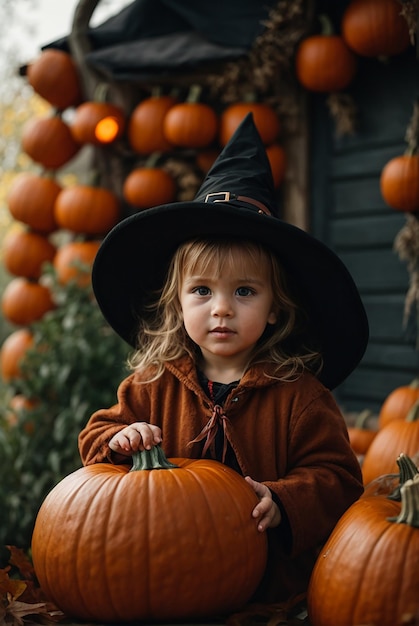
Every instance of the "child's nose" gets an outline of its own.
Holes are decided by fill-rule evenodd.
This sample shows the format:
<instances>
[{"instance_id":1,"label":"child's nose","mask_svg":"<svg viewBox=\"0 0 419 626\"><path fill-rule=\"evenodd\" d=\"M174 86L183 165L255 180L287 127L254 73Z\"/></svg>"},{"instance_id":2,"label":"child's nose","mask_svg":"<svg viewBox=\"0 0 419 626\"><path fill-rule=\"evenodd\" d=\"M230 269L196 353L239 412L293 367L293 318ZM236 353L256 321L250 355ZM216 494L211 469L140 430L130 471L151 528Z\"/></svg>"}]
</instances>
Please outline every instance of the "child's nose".
<instances>
[{"instance_id":1,"label":"child's nose","mask_svg":"<svg viewBox=\"0 0 419 626\"><path fill-rule=\"evenodd\" d=\"M222 295L218 295L213 299L212 315L219 317L224 317L233 315L233 309L231 299L226 296Z\"/></svg>"}]
</instances>

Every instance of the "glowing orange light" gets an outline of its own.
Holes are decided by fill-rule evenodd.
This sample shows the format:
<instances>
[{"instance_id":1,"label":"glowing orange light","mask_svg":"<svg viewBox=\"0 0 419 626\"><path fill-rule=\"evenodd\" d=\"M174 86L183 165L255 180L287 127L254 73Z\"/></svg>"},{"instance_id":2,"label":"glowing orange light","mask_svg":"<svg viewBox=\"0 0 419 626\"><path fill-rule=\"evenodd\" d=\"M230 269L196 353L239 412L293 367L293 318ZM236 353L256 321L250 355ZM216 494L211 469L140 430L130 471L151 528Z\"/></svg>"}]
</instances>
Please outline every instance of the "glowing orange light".
<instances>
[{"instance_id":1,"label":"glowing orange light","mask_svg":"<svg viewBox=\"0 0 419 626\"><path fill-rule=\"evenodd\" d=\"M98 122L95 128L95 138L102 143L109 143L113 141L118 135L120 128L118 121L115 117L110 116L104 118Z\"/></svg>"}]
</instances>

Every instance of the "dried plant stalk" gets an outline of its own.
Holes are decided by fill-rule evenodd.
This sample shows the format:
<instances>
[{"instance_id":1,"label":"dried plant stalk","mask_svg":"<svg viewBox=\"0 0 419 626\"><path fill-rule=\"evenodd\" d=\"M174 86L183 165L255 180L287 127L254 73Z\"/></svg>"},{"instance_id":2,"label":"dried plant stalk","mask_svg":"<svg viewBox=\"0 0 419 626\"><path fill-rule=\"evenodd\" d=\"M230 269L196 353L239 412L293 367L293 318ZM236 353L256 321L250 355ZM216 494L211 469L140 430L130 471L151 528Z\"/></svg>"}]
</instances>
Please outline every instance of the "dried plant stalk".
<instances>
[{"instance_id":1,"label":"dried plant stalk","mask_svg":"<svg viewBox=\"0 0 419 626\"><path fill-rule=\"evenodd\" d=\"M336 135L339 137L346 135L352 135L356 132L357 118L357 108L353 98L349 93L334 92L329 95L326 102L331 116L335 124Z\"/></svg>"},{"instance_id":2,"label":"dried plant stalk","mask_svg":"<svg viewBox=\"0 0 419 626\"><path fill-rule=\"evenodd\" d=\"M398 254L399 258L407 263L407 267L409 274L409 287L405 299L403 322L404 327L406 327L414 311L415 313L417 339L416 340L416 349L419 349L419 220L412 214L406 214L406 225L399 231L394 241L394 249Z\"/></svg>"},{"instance_id":3,"label":"dried plant stalk","mask_svg":"<svg viewBox=\"0 0 419 626\"><path fill-rule=\"evenodd\" d=\"M405 19L408 26L411 44L414 45L418 27L419 1L417 0L399 0L401 7L401 14Z\"/></svg>"}]
</instances>

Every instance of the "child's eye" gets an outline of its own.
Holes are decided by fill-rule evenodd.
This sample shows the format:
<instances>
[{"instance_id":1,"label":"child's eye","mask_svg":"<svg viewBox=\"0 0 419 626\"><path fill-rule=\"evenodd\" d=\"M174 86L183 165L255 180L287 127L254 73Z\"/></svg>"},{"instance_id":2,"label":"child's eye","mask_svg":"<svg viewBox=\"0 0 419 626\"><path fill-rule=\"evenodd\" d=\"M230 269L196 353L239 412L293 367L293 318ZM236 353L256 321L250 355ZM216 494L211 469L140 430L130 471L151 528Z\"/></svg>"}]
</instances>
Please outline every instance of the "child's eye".
<instances>
[{"instance_id":1,"label":"child's eye","mask_svg":"<svg viewBox=\"0 0 419 626\"><path fill-rule=\"evenodd\" d=\"M236 292L238 296L242 296L242 297L251 295L254 293L253 290L247 287L241 287L237 288Z\"/></svg>"},{"instance_id":2,"label":"child's eye","mask_svg":"<svg viewBox=\"0 0 419 626\"><path fill-rule=\"evenodd\" d=\"M201 296L206 296L210 294L210 290L208 287L202 286L198 286L193 289L193 293L195 293Z\"/></svg>"}]
</instances>

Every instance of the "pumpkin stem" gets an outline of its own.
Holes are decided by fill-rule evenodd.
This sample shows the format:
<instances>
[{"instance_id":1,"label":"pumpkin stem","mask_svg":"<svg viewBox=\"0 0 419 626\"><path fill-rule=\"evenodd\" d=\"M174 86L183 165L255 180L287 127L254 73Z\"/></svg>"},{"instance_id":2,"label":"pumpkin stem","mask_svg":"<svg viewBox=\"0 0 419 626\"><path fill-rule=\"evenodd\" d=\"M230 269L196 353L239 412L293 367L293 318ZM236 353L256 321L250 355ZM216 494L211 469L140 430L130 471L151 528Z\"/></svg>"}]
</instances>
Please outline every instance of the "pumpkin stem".
<instances>
[{"instance_id":1,"label":"pumpkin stem","mask_svg":"<svg viewBox=\"0 0 419 626\"><path fill-rule=\"evenodd\" d=\"M201 96L202 90L202 86L197 84L195 84L190 87L188 94L187 101L189 103L194 103L198 102Z\"/></svg>"},{"instance_id":2,"label":"pumpkin stem","mask_svg":"<svg viewBox=\"0 0 419 626\"><path fill-rule=\"evenodd\" d=\"M152 153L147 157L147 158L144 165L145 168L153 168L157 167L158 163L162 156L162 154L160 151L156 151Z\"/></svg>"},{"instance_id":3,"label":"pumpkin stem","mask_svg":"<svg viewBox=\"0 0 419 626\"><path fill-rule=\"evenodd\" d=\"M375 414L369 409L365 409L358 414L355 420L354 426L357 428L363 429L365 426L369 418L373 416Z\"/></svg>"},{"instance_id":4,"label":"pumpkin stem","mask_svg":"<svg viewBox=\"0 0 419 626\"><path fill-rule=\"evenodd\" d=\"M388 495L389 499L400 501L401 499L401 487L409 480L413 479L419 472L419 471L412 459L407 455L405 453L401 453L396 461L399 468L399 484L392 493Z\"/></svg>"},{"instance_id":5,"label":"pumpkin stem","mask_svg":"<svg viewBox=\"0 0 419 626\"><path fill-rule=\"evenodd\" d=\"M171 469L179 467L169 461L168 461L161 447L157 445L148 450L138 451L133 453L132 458L134 462L130 471L148 470L157 469Z\"/></svg>"},{"instance_id":6,"label":"pumpkin stem","mask_svg":"<svg viewBox=\"0 0 419 626\"><path fill-rule=\"evenodd\" d=\"M334 29L330 17L325 14L320 14L318 17L321 27L321 35L326 36L330 36L334 34Z\"/></svg>"},{"instance_id":7,"label":"pumpkin stem","mask_svg":"<svg viewBox=\"0 0 419 626\"><path fill-rule=\"evenodd\" d=\"M409 422L413 422L418 420L419 418L419 401L416 401L409 411L406 417L406 421Z\"/></svg>"},{"instance_id":8,"label":"pumpkin stem","mask_svg":"<svg viewBox=\"0 0 419 626\"><path fill-rule=\"evenodd\" d=\"M108 83L104 82L99 82L94 91L94 95L93 100L96 102L106 102L108 98L109 92L109 87Z\"/></svg>"},{"instance_id":9,"label":"pumpkin stem","mask_svg":"<svg viewBox=\"0 0 419 626\"><path fill-rule=\"evenodd\" d=\"M390 518L387 520L396 523L403 523L415 528L419 528L419 473L412 479L407 480L405 484L401 486L401 497L402 507L399 516Z\"/></svg>"}]
</instances>

